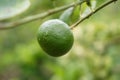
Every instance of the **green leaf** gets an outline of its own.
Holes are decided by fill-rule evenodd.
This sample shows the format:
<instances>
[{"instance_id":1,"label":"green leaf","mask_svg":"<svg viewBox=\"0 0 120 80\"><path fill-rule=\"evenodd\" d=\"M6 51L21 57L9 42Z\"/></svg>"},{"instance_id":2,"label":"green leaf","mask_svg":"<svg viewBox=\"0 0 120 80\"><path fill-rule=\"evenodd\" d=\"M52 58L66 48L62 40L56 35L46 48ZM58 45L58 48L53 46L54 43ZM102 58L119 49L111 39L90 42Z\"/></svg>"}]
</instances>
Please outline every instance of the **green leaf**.
<instances>
[{"instance_id":1,"label":"green leaf","mask_svg":"<svg viewBox=\"0 0 120 80\"><path fill-rule=\"evenodd\" d=\"M75 7L72 14L71 18L71 22L74 23L80 18L80 6L79 5Z\"/></svg>"},{"instance_id":2,"label":"green leaf","mask_svg":"<svg viewBox=\"0 0 120 80\"><path fill-rule=\"evenodd\" d=\"M91 11L95 9L96 5L96 1L95 0L91 0L91 6L87 6L86 4L83 4L83 8L84 10L82 14L81 13L81 17L84 17L90 13Z\"/></svg>"},{"instance_id":3,"label":"green leaf","mask_svg":"<svg viewBox=\"0 0 120 80\"><path fill-rule=\"evenodd\" d=\"M97 0L97 6L99 6L107 0Z\"/></svg>"},{"instance_id":4,"label":"green leaf","mask_svg":"<svg viewBox=\"0 0 120 80\"><path fill-rule=\"evenodd\" d=\"M72 13L74 8L72 7L70 8L69 8L62 13L59 19L66 23L70 25L71 21L70 16L71 18Z\"/></svg>"},{"instance_id":5,"label":"green leaf","mask_svg":"<svg viewBox=\"0 0 120 80\"><path fill-rule=\"evenodd\" d=\"M15 16L25 11L30 5L30 1L28 0L0 0L0 20L4 20Z\"/></svg>"},{"instance_id":6,"label":"green leaf","mask_svg":"<svg viewBox=\"0 0 120 80\"><path fill-rule=\"evenodd\" d=\"M79 6L72 7L68 9L63 12L59 19L63 21L69 25L70 25L77 21L80 17L80 6L78 5Z\"/></svg>"}]
</instances>

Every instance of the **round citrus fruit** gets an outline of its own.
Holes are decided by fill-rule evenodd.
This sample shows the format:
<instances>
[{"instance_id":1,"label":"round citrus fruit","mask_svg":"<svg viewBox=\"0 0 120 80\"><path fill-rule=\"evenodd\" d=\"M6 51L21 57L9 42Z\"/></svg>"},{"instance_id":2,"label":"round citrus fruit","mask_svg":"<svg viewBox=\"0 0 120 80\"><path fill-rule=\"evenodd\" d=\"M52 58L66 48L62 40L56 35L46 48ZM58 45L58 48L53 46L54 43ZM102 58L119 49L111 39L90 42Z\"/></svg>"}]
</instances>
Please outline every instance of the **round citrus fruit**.
<instances>
[{"instance_id":1,"label":"round citrus fruit","mask_svg":"<svg viewBox=\"0 0 120 80\"><path fill-rule=\"evenodd\" d=\"M54 20L49 20L43 23L40 27L38 31L37 39L41 47L47 54L52 56L54 57L58 57L63 55L67 53L71 48L73 44L74 38L73 40L73 35L71 31L69 26L65 23L63 21L56 19L52 19Z\"/></svg>"}]
</instances>

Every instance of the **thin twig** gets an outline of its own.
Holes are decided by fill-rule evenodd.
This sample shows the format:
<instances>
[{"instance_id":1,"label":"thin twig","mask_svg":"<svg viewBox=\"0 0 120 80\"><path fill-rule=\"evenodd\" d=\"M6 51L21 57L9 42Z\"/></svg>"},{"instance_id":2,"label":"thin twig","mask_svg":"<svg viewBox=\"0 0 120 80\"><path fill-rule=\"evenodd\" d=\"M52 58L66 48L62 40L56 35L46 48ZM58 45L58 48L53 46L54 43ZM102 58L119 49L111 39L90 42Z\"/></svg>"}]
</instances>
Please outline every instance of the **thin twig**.
<instances>
[{"instance_id":1,"label":"thin twig","mask_svg":"<svg viewBox=\"0 0 120 80\"><path fill-rule=\"evenodd\" d=\"M108 5L118 0L111 0L103 4L99 7L87 15L83 18L79 20L74 24L71 26L71 29L75 28L75 27L85 20L87 19L94 14Z\"/></svg>"},{"instance_id":2,"label":"thin twig","mask_svg":"<svg viewBox=\"0 0 120 80\"><path fill-rule=\"evenodd\" d=\"M74 6L76 5L80 5L84 2L86 1L82 0L80 1L79 1L75 3L70 4L66 6L59 7L51 10L49 10L46 12L45 12L38 14L26 17L22 19L16 20L18 21L8 22L4 22L6 23L1 22L0 25L0 30L9 29L17 27L20 25L33 21L40 19L42 19L46 17L56 13L64 10Z\"/></svg>"}]
</instances>

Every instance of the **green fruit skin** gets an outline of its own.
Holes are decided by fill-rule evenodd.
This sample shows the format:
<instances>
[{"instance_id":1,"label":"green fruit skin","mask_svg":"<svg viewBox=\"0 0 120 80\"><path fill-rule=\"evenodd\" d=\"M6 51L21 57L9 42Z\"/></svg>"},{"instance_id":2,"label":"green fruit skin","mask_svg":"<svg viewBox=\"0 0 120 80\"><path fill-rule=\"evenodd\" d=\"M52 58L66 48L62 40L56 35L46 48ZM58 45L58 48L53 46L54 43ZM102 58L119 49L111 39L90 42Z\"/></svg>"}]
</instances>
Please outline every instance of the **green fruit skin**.
<instances>
[{"instance_id":1,"label":"green fruit skin","mask_svg":"<svg viewBox=\"0 0 120 80\"><path fill-rule=\"evenodd\" d=\"M47 54L52 56L54 57L58 57L63 55L67 53L71 48L73 44L74 38L73 39L73 34L70 29L70 28L67 24L62 21L57 19L52 19L54 20L49 20L43 23L40 27L38 31L37 39L41 47Z\"/></svg>"}]
</instances>

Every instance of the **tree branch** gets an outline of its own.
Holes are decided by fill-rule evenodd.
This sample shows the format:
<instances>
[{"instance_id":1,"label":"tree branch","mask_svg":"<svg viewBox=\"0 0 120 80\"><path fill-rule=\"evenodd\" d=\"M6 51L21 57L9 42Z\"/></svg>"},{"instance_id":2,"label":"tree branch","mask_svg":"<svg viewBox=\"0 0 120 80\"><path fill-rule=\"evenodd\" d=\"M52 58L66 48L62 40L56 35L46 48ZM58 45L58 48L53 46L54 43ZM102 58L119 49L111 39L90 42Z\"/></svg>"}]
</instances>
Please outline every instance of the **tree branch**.
<instances>
[{"instance_id":1,"label":"tree branch","mask_svg":"<svg viewBox=\"0 0 120 80\"><path fill-rule=\"evenodd\" d=\"M29 16L19 20L11 22L0 23L0 30L9 29L17 27L20 25L33 21L40 19L42 19L46 17L56 13L64 10L74 6L76 5L80 5L84 2L86 1L84 0L80 0L80 1L70 4L66 6L59 7L51 10L49 10L46 12L45 12L31 16Z\"/></svg>"},{"instance_id":2,"label":"tree branch","mask_svg":"<svg viewBox=\"0 0 120 80\"><path fill-rule=\"evenodd\" d=\"M85 20L87 19L94 14L108 5L118 0L111 0L107 2L102 5L93 11L83 18L79 20L74 24L71 26L71 30L72 29L74 28Z\"/></svg>"},{"instance_id":3,"label":"tree branch","mask_svg":"<svg viewBox=\"0 0 120 80\"><path fill-rule=\"evenodd\" d=\"M73 3L69 5L60 7L50 10L46 12L40 13L42 14L38 14L31 16L29 16L19 20L11 22L0 23L0 30L2 30L14 28L19 26L20 25L33 21L40 19L42 19L46 17L56 13L64 10L79 4L83 4L81 3L85 2L85 0L81 0L81 1L74 3ZM107 2L102 5L95 10L93 11L83 18L79 20L74 24L71 26L71 30L72 29L74 28L82 22L87 19L94 14L108 5L118 0L111 0Z\"/></svg>"}]
</instances>

